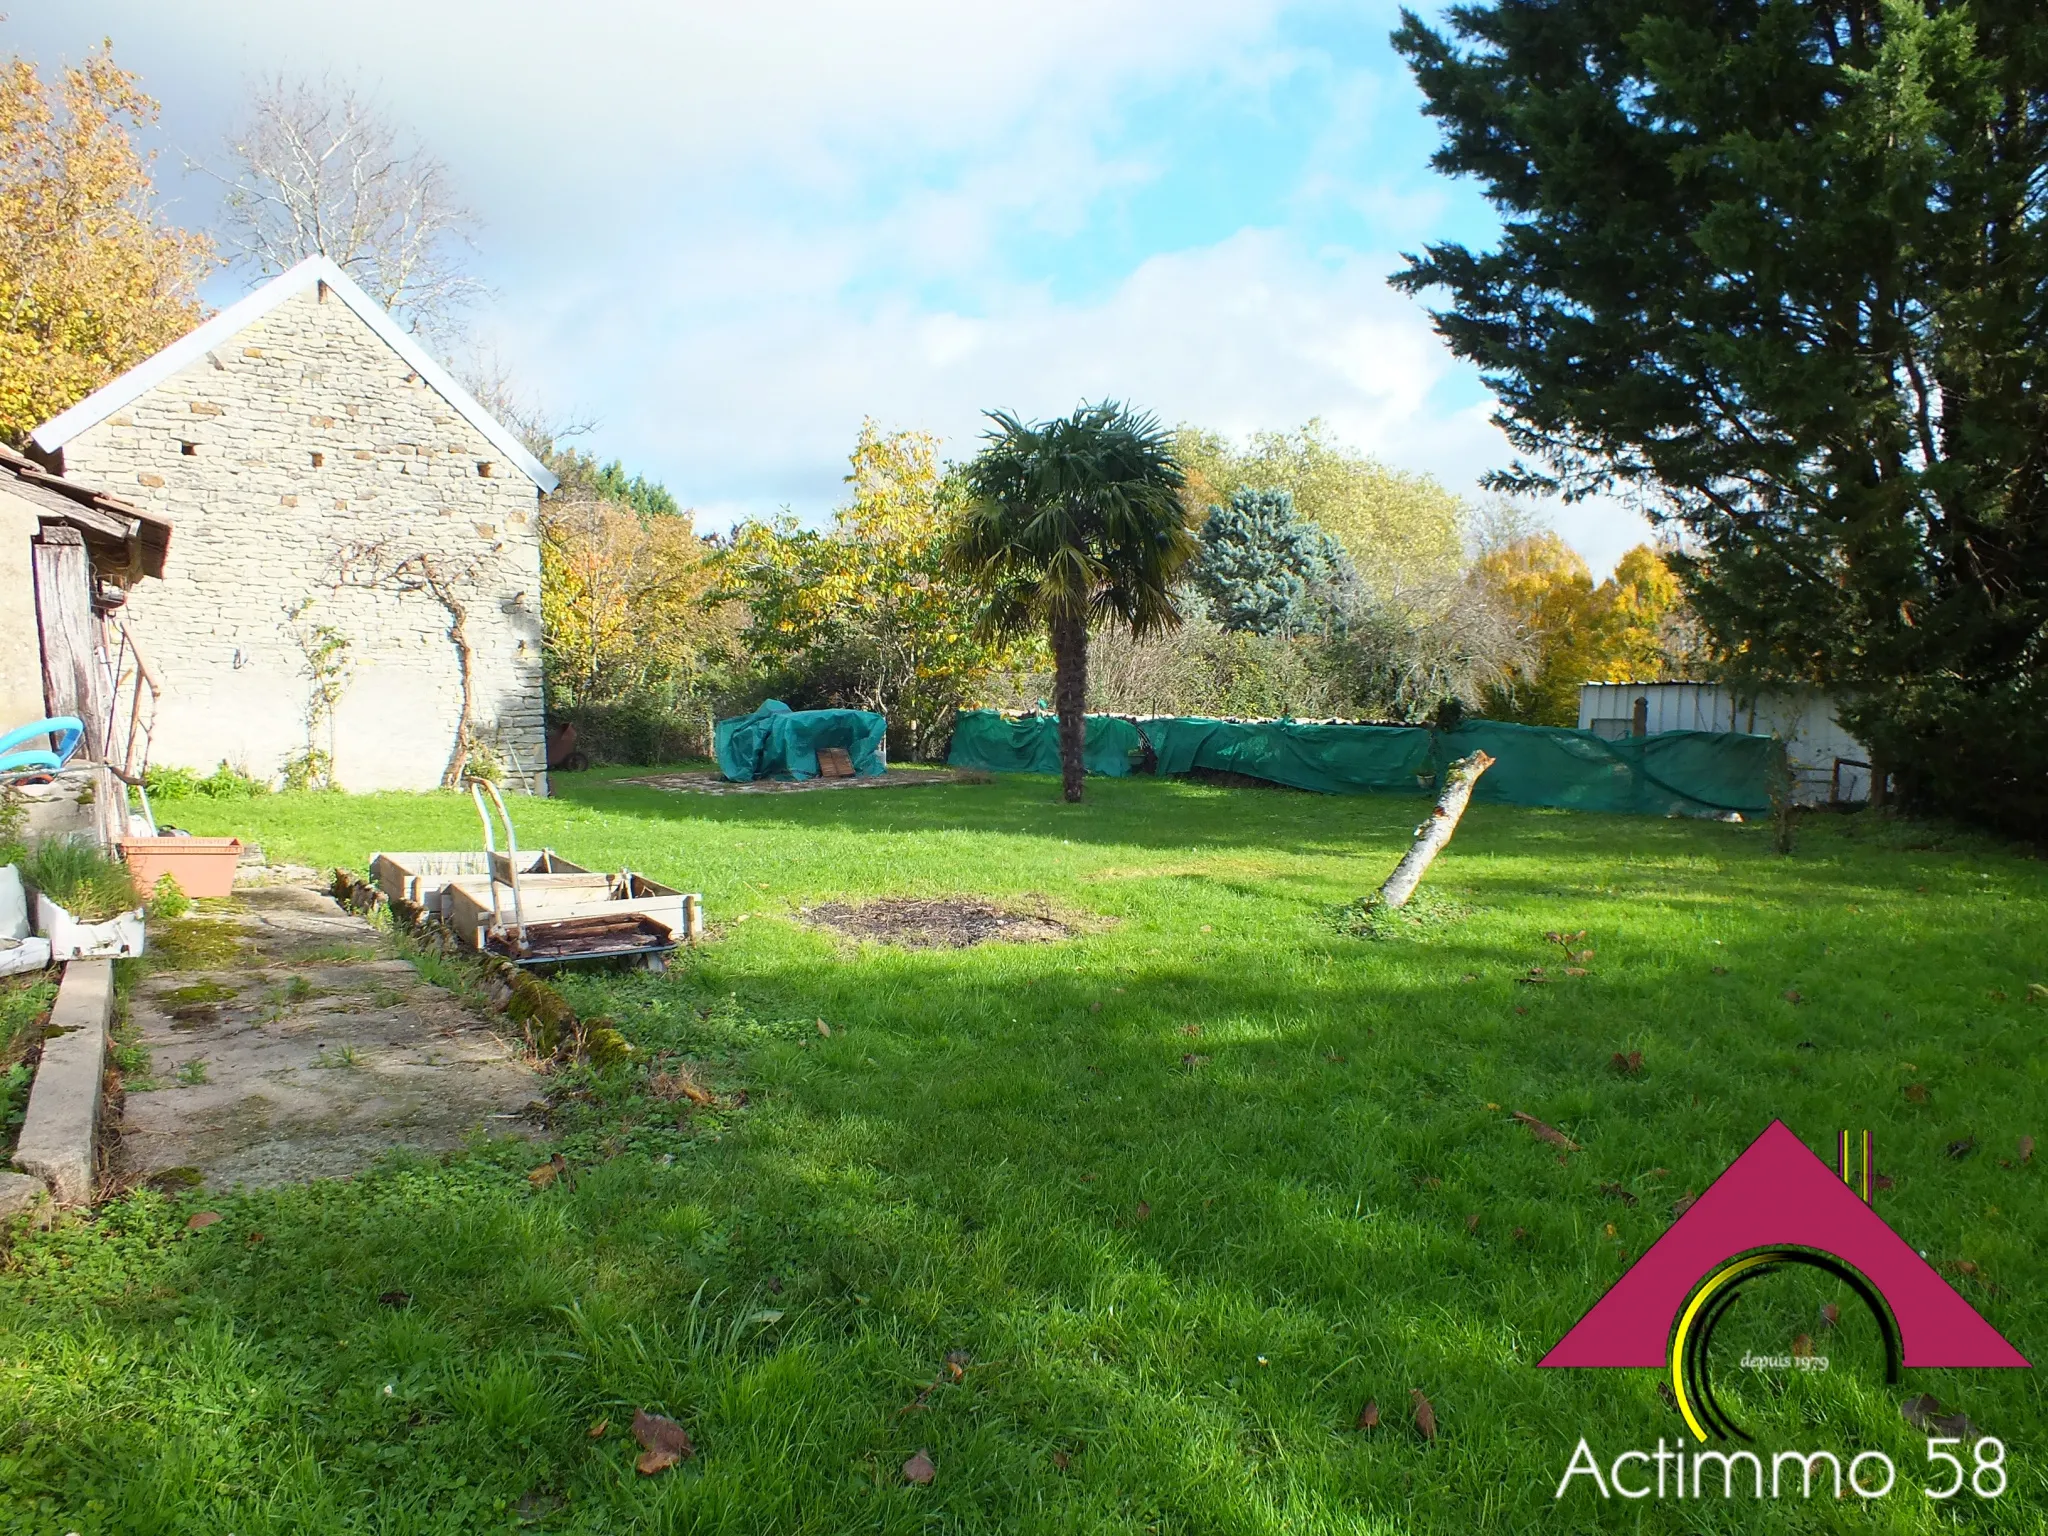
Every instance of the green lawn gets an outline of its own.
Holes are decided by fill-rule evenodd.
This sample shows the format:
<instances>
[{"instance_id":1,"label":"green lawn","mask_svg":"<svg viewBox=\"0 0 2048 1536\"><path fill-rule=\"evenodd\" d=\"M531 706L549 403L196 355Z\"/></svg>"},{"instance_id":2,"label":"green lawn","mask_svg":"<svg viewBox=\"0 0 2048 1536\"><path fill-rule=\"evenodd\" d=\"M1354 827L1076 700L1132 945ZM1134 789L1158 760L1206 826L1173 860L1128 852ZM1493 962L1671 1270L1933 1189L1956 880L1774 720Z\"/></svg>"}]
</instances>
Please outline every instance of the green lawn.
<instances>
[{"instance_id":1,"label":"green lawn","mask_svg":"<svg viewBox=\"0 0 2048 1536\"><path fill-rule=\"evenodd\" d=\"M1770 1445L1888 1451L1900 1472L1889 1498L1685 1505L1552 1495L1581 1434L1606 1461L1683 1433L1653 1371L1538 1371L1533 1362L1774 1116L1822 1151L1840 1128L1875 1132L1883 1214L2032 1359L2048 1353L2048 1203L2017 1139L2048 1132L2048 1006L2026 998L2048 975L2048 869L2028 857L1866 817L1822 818L1781 858L1767 828L1477 807L1432 876L1432 924L1377 941L1346 932L1340 909L1385 876L1425 802L1099 780L1070 808L1050 780L792 796L667 795L582 775L550 802L514 802L523 842L703 891L714 940L663 978L616 974L565 983L580 1010L615 1020L641 1061L554 1082L573 1187L533 1188L534 1148L482 1147L446 1162L392 1162L358 1181L249 1196L141 1194L45 1233L15 1232L0 1271L0 1520L43 1533L435 1530L1400 1532L2044 1529L2048 1408L2034 1373L1914 1371L1888 1389L1855 1314L1826 1330L1819 1291L1774 1279L1724 1329L1725 1397ZM254 836L274 858L361 866L374 850L471 846L475 813L452 795L181 800L162 814L196 832ZM1036 900L1087 925L1070 943L917 953L844 944L801 924L798 908L850 896L963 893ZM1896 1405L1927 1390L2007 1445L2005 1496L1930 1502L1924 1442ZM677 1470L637 1477L627 1425L638 1407L682 1420L700 1453ZM645 1092L648 1068L685 1059L744 1107L683 1117ZM1834 1368L1738 1381L1741 1352L1785 1353L1805 1331ZM1546 931L1582 931L1595 954L1574 977ZM1583 1148L1563 1156L1512 1114L1557 1126ZM914 1487L899 1469L923 1449L937 1476ZM1435 1439L1417 1431L1413 1391L1433 1406ZM196 1209L225 1219L187 1236Z\"/></svg>"}]
</instances>

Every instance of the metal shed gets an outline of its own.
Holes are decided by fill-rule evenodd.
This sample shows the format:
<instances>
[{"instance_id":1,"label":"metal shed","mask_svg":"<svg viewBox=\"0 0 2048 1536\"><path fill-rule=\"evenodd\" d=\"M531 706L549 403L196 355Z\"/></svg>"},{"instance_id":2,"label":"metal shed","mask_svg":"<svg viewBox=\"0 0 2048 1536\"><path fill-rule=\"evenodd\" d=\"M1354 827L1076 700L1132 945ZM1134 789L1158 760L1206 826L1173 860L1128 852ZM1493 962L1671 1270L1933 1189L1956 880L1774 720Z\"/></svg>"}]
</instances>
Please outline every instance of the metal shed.
<instances>
[{"instance_id":1,"label":"metal shed","mask_svg":"<svg viewBox=\"0 0 2048 1536\"><path fill-rule=\"evenodd\" d=\"M1785 689L1743 693L1723 684L1686 682L1586 682L1580 687L1578 727L1608 739L1683 730L1775 735L1784 740L1794 777L1794 800L1806 805L1866 801L1870 792L1870 751L1842 727L1829 700L1817 691Z\"/></svg>"}]
</instances>

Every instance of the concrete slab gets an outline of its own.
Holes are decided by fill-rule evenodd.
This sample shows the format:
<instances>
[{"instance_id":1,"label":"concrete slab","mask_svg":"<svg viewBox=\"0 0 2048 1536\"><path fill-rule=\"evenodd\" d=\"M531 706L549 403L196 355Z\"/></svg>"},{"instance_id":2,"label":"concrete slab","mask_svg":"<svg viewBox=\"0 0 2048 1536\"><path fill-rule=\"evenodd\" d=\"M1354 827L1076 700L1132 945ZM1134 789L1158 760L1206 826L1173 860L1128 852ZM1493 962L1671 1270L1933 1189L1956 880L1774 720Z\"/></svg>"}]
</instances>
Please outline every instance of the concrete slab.
<instances>
[{"instance_id":1,"label":"concrete slab","mask_svg":"<svg viewBox=\"0 0 2048 1536\"><path fill-rule=\"evenodd\" d=\"M501 1037L453 996L425 982L381 933L316 889L277 885L237 891L243 910L219 920L234 925L240 947L234 961L205 970L155 973L131 997L131 1018L150 1055L150 1083L128 1092L113 1167L124 1182L140 1182L178 1170L181 1182L197 1177L210 1187L263 1186L354 1174L394 1146L434 1152L459 1145L472 1134L534 1136L541 1131L528 1109L544 1086Z\"/></svg>"},{"instance_id":2,"label":"concrete slab","mask_svg":"<svg viewBox=\"0 0 2048 1536\"><path fill-rule=\"evenodd\" d=\"M113 1005L112 960L70 961L58 989L13 1161L18 1168L43 1180L60 1205L89 1203L95 1191L95 1160L107 1032Z\"/></svg>"},{"instance_id":3,"label":"concrete slab","mask_svg":"<svg viewBox=\"0 0 2048 1536\"><path fill-rule=\"evenodd\" d=\"M0 1172L0 1219L10 1218L34 1207L46 1194L46 1187L41 1179L22 1173Z\"/></svg>"}]
</instances>

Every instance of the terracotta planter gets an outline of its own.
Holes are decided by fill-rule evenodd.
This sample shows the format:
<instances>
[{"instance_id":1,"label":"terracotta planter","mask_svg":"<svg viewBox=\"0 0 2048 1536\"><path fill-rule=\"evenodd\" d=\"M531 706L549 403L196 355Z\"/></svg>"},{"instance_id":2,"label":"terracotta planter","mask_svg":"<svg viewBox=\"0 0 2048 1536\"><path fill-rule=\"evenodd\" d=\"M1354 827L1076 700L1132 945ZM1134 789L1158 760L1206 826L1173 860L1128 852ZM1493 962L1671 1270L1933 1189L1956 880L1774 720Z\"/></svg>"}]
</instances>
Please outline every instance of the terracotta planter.
<instances>
[{"instance_id":1,"label":"terracotta planter","mask_svg":"<svg viewBox=\"0 0 2048 1536\"><path fill-rule=\"evenodd\" d=\"M233 878L243 847L237 838L159 836L118 840L118 848L129 866L138 894L148 897L163 874L171 874L184 894L191 898L225 897L231 894Z\"/></svg>"}]
</instances>

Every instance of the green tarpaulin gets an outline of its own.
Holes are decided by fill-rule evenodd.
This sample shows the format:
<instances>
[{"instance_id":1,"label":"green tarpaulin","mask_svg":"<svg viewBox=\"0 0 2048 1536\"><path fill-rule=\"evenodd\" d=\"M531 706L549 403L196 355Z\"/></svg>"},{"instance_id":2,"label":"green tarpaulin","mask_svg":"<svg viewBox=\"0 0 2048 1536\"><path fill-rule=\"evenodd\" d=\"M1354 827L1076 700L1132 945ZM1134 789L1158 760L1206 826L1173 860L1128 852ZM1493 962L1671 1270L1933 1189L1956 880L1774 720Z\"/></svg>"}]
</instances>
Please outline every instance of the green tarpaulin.
<instances>
[{"instance_id":1,"label":"green tarpaulin","mask_svg":"<svg viewBox=\"0 0 2048 1536\"><path fill-rule=\"evenodd\" d=\"M1771 776L1781 748L1771 737L1707 732L1674 732L1612 741L1576 730L1473 720L1448 733L1430 727L1228 721L1182 717L1140 718L1090 715L1084 760L1089 772L1118 776L1129 773L1149 743L1160 774L1224 771L1322 793L1431 792L1445 763L1481 749L1496 759L1477 787L1476 798L1502 803L1642 814L1758 813L1769 809ZM995 772L1058 773L1057 722L1051 715L1003 716L991 710L960 715L948 762Z\"/></svg>"},{"instance_id":2,"label":"green tarpaulin","mask_svg":"<svg viewBox=\"0 0 2048 1536\"><path fill-rule=\"evenodd\" d=\"M713 747L722 774L736 783L760 779L801 780L819 777L818 748L838 747L848 751L856 776L881 776L887 770L883 754L887 720L879 713L842 709L797 711L772 698L751 714L716 722Z\"/></svg>"},{"instance_id":3,"label":"green tarpaulin","mask_svg":"<svg viewBox=\"0 0 2048 1536\"><path fill-rule=\"evenodd\" d=\"M1332 793L1417 790L1417 775L1431 775L1431 731L1427 728L1362 727L1291 722L1238 722L1196 718L1143 719L1136 727L1152 742L1160 774L1184 774L1196 768L1232 772L1297 788Z\"/></svg>"},{"instance_id":4,"label":"green tarpaulin","mask_svg":"<svg viewBox=\"0 0 2048 1536\"><path fill-rule=\"evenodd\" d=\"M1781 745L1769 736L1689 731L1608 740L1581 730L1469 720L1456 731L1437 734L1436 767L1480 749L1496 760L1473 791L1478 801L1640 814L1756 813L1769 810L1772 767Z\"/></svg>"},{"instance_id":5,"label":"green tarpaulin","mask_svg":"<svg viewBox=\"0 0 2048 1536\"><path fill-rule=\"evenodd\" d=\"M948 760L951 765L980 768L988 771L1057 774L1061 773L1056 718L1050 715L1007 716L992 710L962 712L957 719ZM1143 751L1138 732L1130 721L1118 716L1087 715L1083 759L1087 773L1120 777L1133 772L1132 756Z\"/></svg>"}]
</instances>

